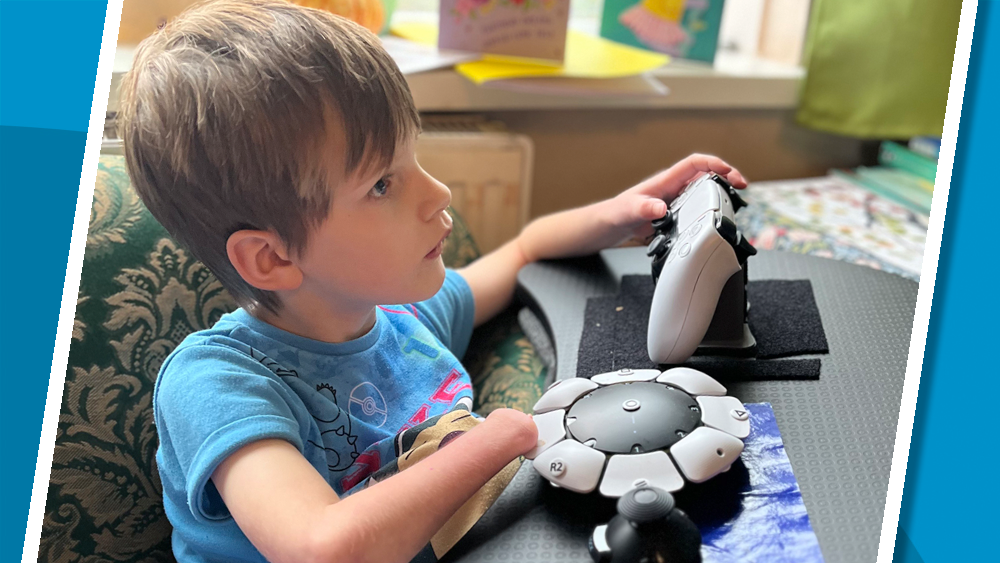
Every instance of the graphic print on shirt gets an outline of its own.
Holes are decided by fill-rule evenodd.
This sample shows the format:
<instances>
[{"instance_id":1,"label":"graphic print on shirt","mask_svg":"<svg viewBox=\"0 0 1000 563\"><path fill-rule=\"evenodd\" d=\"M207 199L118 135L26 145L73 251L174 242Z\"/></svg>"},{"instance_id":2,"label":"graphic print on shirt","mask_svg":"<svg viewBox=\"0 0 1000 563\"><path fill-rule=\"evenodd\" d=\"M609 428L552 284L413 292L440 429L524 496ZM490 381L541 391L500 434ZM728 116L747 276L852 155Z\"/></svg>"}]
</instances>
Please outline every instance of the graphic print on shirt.
<instances>
[{"instance_id":1,"label":"graphic print on shirt","mask_svg":"<svg viewBox=\"0 0 1000 563\"><path fill-rule=\"evenodd\" d=\"M338 405L336 390L328 384L322 383L315 386L315 393L301 392L296 393L307 405L307 410L316 422L323 440L322 444L309 440L309 444L324 451L327 461L328 469L332 472L345 471L359 455L357 444L358 436L352 433L352 421L349 413ZM249 350L252 357L288 383L291 387L301 389L306 384L295 370L286 368L251 346Z\"/></svg>"},{"instance_id":2,"label":"graphic print on shirt","mask_svg":"<svg viewBox=\"0 0 1000 563\"><path fill-rule=\"evenodd\" d=\"M349 405L350 415L377 428L381 427L386 422L388 415L387 404L379 388L370 382L363 382L353 388L349 398Z\"/></svg>"},{"instance_id":3,"label":"graphic print on shirt","mask_svg":"<svg viewBox=\"0 0 1000 563\"><path fill-rule=\"evenodd\" d=\"M336 390L328 384L322 383L316 386L317 392L329 399L335 407L335 415L329 419L324 419L313 414L313 418L318 421L323 439L323 446L310 441L309 443L325 450L328 464L328 469L332 472L343 471L352 465L359 455L357 448L357 436L351 433L351 418L348 412L339 407L337 400ZM346 457L340 454L347 453Z\"/></svg>"},{"instance_id":4,"label":"graphic print on shirt","mask_svg":"<svg viewBox=\"0 0 1000 563\"><path fill-rule=\"evenodd\" d=\"M428 418L435 404L472 410L472 399L467 393L456 402L455 399L460 393L471 392L472 385L463 379L462 374L458 370L453 369L430 397L397 432L403 432L424 423Z\"/></svg>"},{"instance_id":5,"label":"graphic print on shirt","mask_svg":"<svg viewBox=\"0 0 1000 563\"><path fill-rule=\"evenodd\" d=\"M433 336L421 323L415 327L411 327L411 333L406 335L400 335L406 337L405 341L400 342L400 348L404 353L409 354L416 352L429 359L435 359L439 357L441 353L440 347L433 343ZM401 315L410 315L418 319L418 311L413 305L409 305L402 311L380 306L379 308L384 312L388 314ZM424 338L417 338L418 335Z\"/></svg>"}]
</instances>

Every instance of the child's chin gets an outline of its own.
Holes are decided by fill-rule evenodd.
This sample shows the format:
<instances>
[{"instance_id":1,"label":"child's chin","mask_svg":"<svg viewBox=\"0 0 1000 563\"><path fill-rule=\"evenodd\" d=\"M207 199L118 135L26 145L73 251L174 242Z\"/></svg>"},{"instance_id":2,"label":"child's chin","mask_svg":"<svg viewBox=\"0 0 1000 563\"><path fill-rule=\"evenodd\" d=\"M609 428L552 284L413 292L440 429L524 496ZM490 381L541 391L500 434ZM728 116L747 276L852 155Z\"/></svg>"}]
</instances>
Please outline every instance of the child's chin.
<instances>
[{"instance_id":1,"label":"child's chin","mask_svg":"<svg viewBox=\"0 0 1000 563\"><path fill-rule=\"evenodd\" d=\"M407 301L412 303L427 300L439 292L443 285L445 277L445 269L442 262L438 271L430 272L416 280L417 282L412 298Z\"/></svg>"}]
</instances>

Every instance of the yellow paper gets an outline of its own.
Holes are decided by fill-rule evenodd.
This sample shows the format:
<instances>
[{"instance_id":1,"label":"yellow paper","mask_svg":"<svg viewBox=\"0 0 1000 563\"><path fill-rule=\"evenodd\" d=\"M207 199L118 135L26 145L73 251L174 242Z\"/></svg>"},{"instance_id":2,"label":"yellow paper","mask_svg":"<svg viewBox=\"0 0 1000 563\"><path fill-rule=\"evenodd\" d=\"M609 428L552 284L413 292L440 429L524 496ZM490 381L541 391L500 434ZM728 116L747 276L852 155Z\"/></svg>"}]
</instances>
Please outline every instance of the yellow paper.
<instances>
[{"instance_id":1,"label":"yellow paper","mask_svg":"<svg viewBox=\"0 0 1000 563\"><path fill-rule=\"evenodd\" d=\"M455 65L456 71L478 84L497 79L548 76L561 76L579 78L612 78L637 75L662 66L670 60L668 56L635 48L570 30L567 35L567 41L564 64L560 65L501 56L486 55L482 60ZM412 22L392 25L391 33L416 42L431 45L437 45L437 26L425 23Z\"/></svg>"}]
</instances>

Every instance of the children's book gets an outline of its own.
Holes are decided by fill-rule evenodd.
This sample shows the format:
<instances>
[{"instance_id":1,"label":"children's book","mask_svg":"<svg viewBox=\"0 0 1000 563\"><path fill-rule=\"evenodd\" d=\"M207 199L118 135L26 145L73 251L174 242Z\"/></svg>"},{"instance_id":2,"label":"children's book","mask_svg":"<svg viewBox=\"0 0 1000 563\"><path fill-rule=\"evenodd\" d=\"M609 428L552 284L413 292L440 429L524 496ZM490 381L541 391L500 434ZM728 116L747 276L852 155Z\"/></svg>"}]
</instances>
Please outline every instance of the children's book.
<instances>
[{"instance_id":1,"label":"children's book","mask_svg":"<svg viewBox=\"0 0 1000 563\"><path fill-rule=\"evenodd\" d=\"M601 36L611 40L664 53L676 57L709 62L714 61L721 22L724 0L605 0L601 26Z\"/></svg>"},{"instance_id":2,"label":"children's book","mask_svg":"<svg viewBox=\"0 0 1000 563\"><path fill-rule=\"evenodd\" d=\"M909 140L908 147L911 151L937 161L941 147L941 137L915 137Z\"/></svg>"},{"instance_id":3,"label":"children's book","mask_svg":"<svg viewBox=\"0 0 1000 563\"><path fill-rule=\"evenodd\" d=\"M569 0L441 0L438 48L553 61L556 65L564 60L569 12Z\"/></svg>"},{"instance_id":4,"label":"children's book","mask_svg":"<svg viewBox=\"0 0 1000 563\"><path fill-rule=\"evenodd\" d=\"M925 186L929 191L933 189L933 183L936 178L937 163L936 158L929 157L894 142L883 142L880 146L878 160L881 165L903 170L920 178L927 181Z\"/></svg>"}]
</instances>

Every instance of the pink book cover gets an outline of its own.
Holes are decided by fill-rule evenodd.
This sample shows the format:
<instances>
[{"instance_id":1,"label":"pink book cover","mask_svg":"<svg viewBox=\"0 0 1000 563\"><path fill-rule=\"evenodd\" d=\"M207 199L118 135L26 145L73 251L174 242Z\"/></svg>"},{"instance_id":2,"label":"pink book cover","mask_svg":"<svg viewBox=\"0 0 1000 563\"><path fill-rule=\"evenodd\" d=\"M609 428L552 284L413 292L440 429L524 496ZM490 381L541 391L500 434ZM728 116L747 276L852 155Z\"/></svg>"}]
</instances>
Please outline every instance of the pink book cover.
<instances>
[{"instance_id":1,"label":"pink book cover","mask_svg":"<svg viewBox=\"0 0 1000 563\"><path fill-rule=\"evenodd\" d=\"M570 0L441 0L438 47L444 49L451 49L526 58L543 59L560 62L564 59Z\"/></svg>"}]
</instances>

